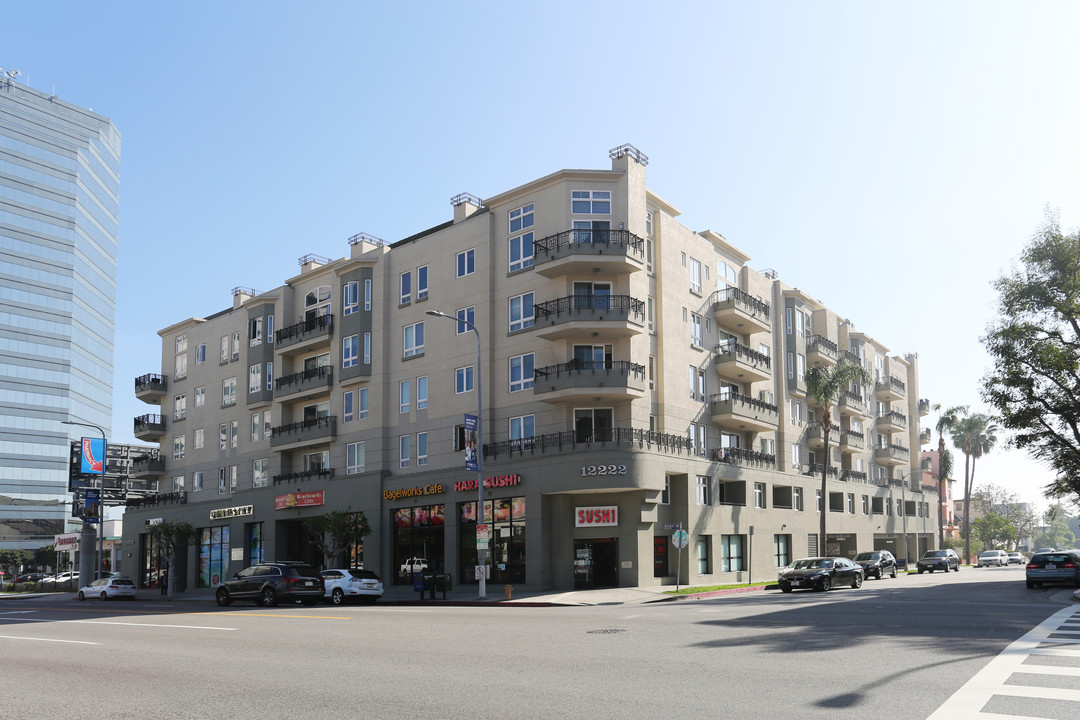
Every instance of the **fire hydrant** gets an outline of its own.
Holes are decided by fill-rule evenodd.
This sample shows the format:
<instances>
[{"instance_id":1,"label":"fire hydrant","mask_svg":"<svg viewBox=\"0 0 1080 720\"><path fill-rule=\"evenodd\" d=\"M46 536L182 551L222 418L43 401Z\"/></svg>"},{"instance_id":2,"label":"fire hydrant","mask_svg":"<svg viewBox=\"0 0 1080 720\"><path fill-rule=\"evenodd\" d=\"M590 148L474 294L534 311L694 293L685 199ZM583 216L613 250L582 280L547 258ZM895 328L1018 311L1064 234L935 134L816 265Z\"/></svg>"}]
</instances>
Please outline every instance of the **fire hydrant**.
<instances>
[{"instance_id":1,"label":"fire hydrant","mask_svg":"<svg viewBox=\"0 0 1080 720\"><path fill-rule=\"evenodd\" d=\"M512 596L513 586L508 584L507 584L503 586L504 592L505 600L510 601Z\"/></svg>"}]
</instances>

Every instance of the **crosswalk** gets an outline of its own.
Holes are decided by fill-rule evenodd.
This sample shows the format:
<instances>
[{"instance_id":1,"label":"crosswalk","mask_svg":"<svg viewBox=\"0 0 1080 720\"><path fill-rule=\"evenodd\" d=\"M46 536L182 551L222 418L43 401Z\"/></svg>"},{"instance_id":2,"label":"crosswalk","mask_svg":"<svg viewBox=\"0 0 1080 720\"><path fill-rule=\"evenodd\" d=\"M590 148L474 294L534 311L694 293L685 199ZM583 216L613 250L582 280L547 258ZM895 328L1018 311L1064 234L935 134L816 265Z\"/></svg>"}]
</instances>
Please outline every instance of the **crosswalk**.
<instances>
[{"instance_id":1,"label":"crosswalk","mask_svg":"<svg viewBox=\"0 0 1080 720\"><path fill-rule=\"evenodd\" d=\"M1014 720L1019 717L1028 720L1074 720L1080 717L1080 607L1068 607L1056 613L1004 650L933 713L927 720Z\"/></svg>"}]
</instances>

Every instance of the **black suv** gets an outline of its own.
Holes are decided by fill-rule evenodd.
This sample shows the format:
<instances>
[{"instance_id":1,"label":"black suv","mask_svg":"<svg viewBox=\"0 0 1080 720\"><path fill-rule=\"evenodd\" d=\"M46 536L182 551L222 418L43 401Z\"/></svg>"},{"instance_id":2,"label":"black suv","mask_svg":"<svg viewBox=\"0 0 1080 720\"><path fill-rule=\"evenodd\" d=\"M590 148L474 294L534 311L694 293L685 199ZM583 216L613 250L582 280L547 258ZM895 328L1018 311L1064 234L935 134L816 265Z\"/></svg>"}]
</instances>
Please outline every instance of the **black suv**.
<instances>
[{"instance_id":1,"label":"black suv","mask_svg":"<svg viewBox=\"0 0 1080 720\"><path fill-rule=\"evenodd\" d=\"M267 607L275 606L280 601L301 603L305 605L313 605L324 596L324 581L317 569L303 562L266 562L247 568L221 584L216 591L217 605L228 606L235 600L250 600Z\"/></svg>"},{"instance_id":2,"label":"black suv","mask_svg":"<svg viewBox=\"0 0 1080 720\"><path fill-rule=\"evenodd\" d=\"M936 570L941 570L947 572L951 569L958 572L959 570L959 559L956 553L951 549L945 549L941 550L932 550L925 552L923 556L917 561L917 569L920 574L926 571L932 572Z\"/></svg>"},{"instance_id":3,"label":"black suv","mask_svg":"<svg viewBox=\"0 0 1080 720\"><path fill-rule=\"evenodd\" d=\"M866 577L874 577L880 580L887 573L892 578L896 578L898 574L896 559L890 551L883 550L859 553L852 559L855 563L863 567Z\"/></svg>"}]
</instances>

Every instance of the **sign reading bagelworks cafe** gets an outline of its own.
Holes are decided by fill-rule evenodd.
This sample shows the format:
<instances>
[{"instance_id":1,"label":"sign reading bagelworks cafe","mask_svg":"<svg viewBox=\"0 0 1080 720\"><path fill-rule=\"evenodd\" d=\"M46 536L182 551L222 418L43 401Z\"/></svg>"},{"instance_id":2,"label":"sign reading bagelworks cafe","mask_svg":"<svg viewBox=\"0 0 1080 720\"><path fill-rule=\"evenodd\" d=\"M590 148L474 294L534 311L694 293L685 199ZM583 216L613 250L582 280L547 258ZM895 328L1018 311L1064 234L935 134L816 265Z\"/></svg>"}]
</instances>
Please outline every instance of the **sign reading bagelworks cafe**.
<instances>
[{"instance_id":1,"label":"sign reading bagelworks cafe","mask_svg":"<svg viewBox=\"0 0 1080 720\"><path fill-rule=\"evenodd\" d=\"M253 505L247 505L243 506L238 506L227 508L223 508L210 511L210 520L216 520L225 519L242 516L249 516L253 515Z\"/></svg>"}]
</instances>

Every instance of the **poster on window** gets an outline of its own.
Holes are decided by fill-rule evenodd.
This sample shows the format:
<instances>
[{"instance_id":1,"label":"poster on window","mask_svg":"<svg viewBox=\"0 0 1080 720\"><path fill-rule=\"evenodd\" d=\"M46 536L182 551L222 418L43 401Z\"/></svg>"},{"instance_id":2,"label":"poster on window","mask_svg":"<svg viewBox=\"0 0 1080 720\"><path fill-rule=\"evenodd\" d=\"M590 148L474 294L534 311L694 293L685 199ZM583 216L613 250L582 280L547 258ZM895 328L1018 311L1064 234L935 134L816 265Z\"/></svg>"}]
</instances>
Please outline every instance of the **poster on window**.
<instances>
[{"instance_id":1,"label":"poster on window","mask_svg":"<svg viewBox=\"0 0 1080 720\"><path fill-rule=\"evenodd\" d=\"M402 508L394 511L394 526L397 528L408 528L412 526L412 521L411 508Z\"/></svg>"}]
</instances>

